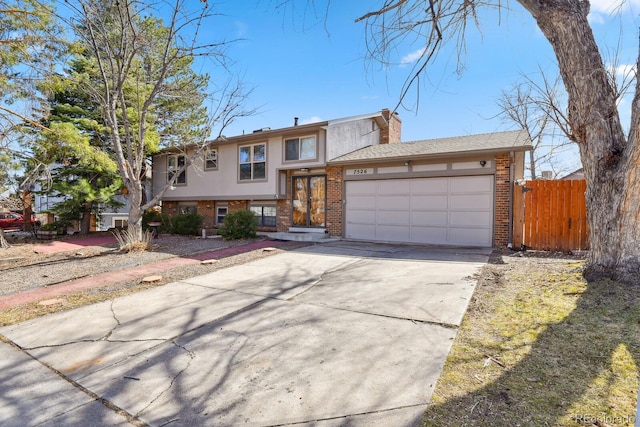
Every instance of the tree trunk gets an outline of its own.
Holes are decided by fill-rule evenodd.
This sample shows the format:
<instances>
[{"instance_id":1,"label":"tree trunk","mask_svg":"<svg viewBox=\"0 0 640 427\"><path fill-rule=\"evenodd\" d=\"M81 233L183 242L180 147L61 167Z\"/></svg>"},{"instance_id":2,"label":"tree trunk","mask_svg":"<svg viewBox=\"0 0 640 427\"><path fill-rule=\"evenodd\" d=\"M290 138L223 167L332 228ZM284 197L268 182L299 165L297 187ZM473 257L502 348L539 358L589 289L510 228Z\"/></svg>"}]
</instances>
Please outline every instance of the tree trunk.
<instances>
[{"instance_id":1,"label":"tree trunk","mask_svg":"<svg viewBox=\"0 0 640 427\"><path fill-rule=\"evenodd\" d=\"M608 79L604 65L587 18L589 3L573 0L518 0L533 16L555 51L561 75L568 94L568 115L573 141L578 142L587 185L586 197L588 222L590 226L590 251L585 272L586 279L595 280L605 277L631 284L640 284L640 193L640 178L637 173L640 166L640 146L638 142L637 123L632 123L629 139L625 137L617 109L615 92Z\"/></svg>"},{"instance_id":2,"label":"tree trunk","mask_svg":"<svg viewBox=\"0 0 640 427\"><path fill-rule=\"evenodd\" d=\"M536 151L533 150L529 151L529 160L530 164L531 178L532 180L536 180L536 173L535 156L535 152Z\"/></svg>"},{"instance_id":3,"label":"tree trunk","mask_svg":"<svg viewBox=\"0 0 640 427\"><path fill-rule=\"evenodd\" d=\"M79 234L84 235L89 235L91 228L91 216L93 209L93 202L88 202L85 204L85 208L80 221L80 230Z\"/></svg>"},{"instance_id":4,"label":"tree trunk","mask_svg":"<svg viewBox=\"0 0 640 427\"><path fill-rule=\"evenodd\" d=\"M30 191L25 190L23 194L23 228L25 232L33 232L33 226L31 220L33 212L32 207L32 195Z\"/></svg>"},{"instance_id":5,"label":"tree trunk","mask_svg":"<svg viewBox=\"0 0 640 427\"><path fill-rule=\"evenodd\" d=\"M11 246L6 239L3 229L0 228L0 248L3 249L7 249L11 247Z\"/></svg>"},{"instance_id":6,"label":"tree trunk","mask_svg":"<svg viewBox=\"0 0 640 427\"><path fill-rule=\"evenodd\" d=\"M128 218L128 230L131 236L135 238L136 241L142 241L142 212L140 208L142 199L143 190L142 185L138 182L131 186L131 188L127 187L129 189L128 198L129 207Z\"/></svg>"}]
</instances>

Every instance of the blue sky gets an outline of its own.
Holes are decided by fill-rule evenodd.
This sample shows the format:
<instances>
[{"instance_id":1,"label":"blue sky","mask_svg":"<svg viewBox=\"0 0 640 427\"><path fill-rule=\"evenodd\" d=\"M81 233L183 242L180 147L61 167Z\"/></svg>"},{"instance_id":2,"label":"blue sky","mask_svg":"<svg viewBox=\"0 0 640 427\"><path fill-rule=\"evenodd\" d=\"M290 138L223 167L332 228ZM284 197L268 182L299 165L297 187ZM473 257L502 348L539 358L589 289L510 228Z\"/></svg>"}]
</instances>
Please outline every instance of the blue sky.
<instances>
[{"instance_id":1,"label":"blue sky","mask_svg":"<svg viewBox=\"0 0 640 427\"><path fill-rule=\"evenodd\" d=\"M395 65L385 67L363 60L366 53L364 25L354 23L355 19L370 10L360 2L332 1L325 23L322 7L326 2L317 0L319 19L305 7L307 0L294 0L279 10L272 6L278 2L263 0L229 0L216 2L219 11L225 15L214 19L215 25L207 26L213 38L225 32L228 38L239 37L243 39L232 46L229 53L235 62L234 70L242 75L245 83L255 88L249 100L249 106L259 107L260 113L252 117L240 119L223 132L229 137L265 127L278 128L293 125L293 117L300 117L301 123L369 113L396 106L402 85L411 71L411 59L422 47L419 43L402 46L394 54ZM556 71L552 50L528 13L514 0L503 13L485 12L479 32L473 27L469 33L463 73L456 73L457 60L453 46L445 48L437 62L431 66L419 85L420 93L417 111L398 110L403 122L403 141L509 130L511 126L495 116L500 112L495 102L502 92L521 80L523 73L536 76L539 67L553 75ZM635 16L640 9L640 0L630 0L622 10L612 6L612 0L593 0L590 18L597 39L615 49L622 30L621 67L634 62L638 51L636 30L640 25ZM415 89L410 93L408 105L416 106L416 93ZM381 2L366 2L372 7Z\"/></svg>"}]
</instances>

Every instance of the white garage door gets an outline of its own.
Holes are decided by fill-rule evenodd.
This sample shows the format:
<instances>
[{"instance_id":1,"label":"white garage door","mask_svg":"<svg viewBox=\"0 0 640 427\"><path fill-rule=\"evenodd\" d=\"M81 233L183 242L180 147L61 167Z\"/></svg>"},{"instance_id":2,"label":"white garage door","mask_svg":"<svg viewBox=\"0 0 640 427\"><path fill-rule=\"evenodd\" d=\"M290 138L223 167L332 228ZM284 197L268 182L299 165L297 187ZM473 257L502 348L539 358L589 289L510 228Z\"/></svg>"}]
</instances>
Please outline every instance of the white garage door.
<instances>
[{"instance_id":1,"label":"white garage door","mask_svg":"<svg viewBox=\"0 0 640 427\"><path fill-rule=\"evenodd\" d=\"M346 181L346 223L345 238L380 241L421 243L451 245L492 246L494 176L471 176L469 177L455 177L354 181Z\"/></svg>"}]
</instances>

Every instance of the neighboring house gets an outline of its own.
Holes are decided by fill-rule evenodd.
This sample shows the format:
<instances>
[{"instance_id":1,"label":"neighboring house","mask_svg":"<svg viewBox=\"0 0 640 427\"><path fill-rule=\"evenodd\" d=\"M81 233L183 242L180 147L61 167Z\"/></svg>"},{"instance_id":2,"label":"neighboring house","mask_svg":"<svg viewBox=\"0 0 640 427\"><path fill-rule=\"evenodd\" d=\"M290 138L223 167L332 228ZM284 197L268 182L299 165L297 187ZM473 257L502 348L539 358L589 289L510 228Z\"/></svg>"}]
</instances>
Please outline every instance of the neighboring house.
<instances>
[{"instance_id":1,"label":"neighboring house","mask_svg":"<svg viewBox=\"0 0 640 427\"><path fill-rule=\"evenodd\" d=\"M583 168L581 168L559 179L564 180L581 180L585 179L584 172Z\"/></svg>"},{"instance_id":2,"label":"neighboring house","mask_svg":"<svg viewBox=\"0 0 640 427\"><path fill-rule=\"evenodd\" d=\"M196 212L203 216L205 228L219 227L228 213L243 209L254 211L262 231L317 232L345 238L376 241L479 246L505 246L510 240L511 188L513 181L524 176L524 152L531 149L531 142L523 131L510 132L401 143L401 120L387 109L377 113L273 130L265 129L249 134L212 141L204 154L178 178L175 185L162 198L163 213ZM185 160L184 153L166 150L153 157L153 190L155 195Z\"/></svg>"},{"instance_id":3,"label":"neighboring house","mask_svg":"<svg viewBox=\"0 0 640 427\"><path fill-rule=\"evenodd\" d=\"M99 217L90 231L106 231L113 228L119 228L128 226L128 213L129 209L128 200L124 195L120 195L115 198L124 205L115 209L108 206L102 207ZM42 186L41 182L36 182L34 186L33 201L33 210L38 218L42 223L46 223L54 219L52 214L48 214L55 204L59 203L65 200L64 196L52 196L48 194L44 194L40 193Z\"/></svg>"}]
</instances>

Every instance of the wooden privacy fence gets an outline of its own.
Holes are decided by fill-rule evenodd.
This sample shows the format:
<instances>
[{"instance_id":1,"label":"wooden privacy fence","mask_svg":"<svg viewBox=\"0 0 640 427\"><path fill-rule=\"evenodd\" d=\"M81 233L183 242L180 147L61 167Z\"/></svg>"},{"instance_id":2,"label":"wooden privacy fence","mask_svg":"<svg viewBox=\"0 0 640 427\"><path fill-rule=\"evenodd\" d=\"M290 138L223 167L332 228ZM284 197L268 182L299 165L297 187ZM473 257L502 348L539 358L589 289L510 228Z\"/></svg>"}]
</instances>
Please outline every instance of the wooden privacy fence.
<instances>
[{"instance_id":1,"label":"wooden privacy fence","mask_svg":"<svg viewBox=\"0 0 640 427\"><path fill-rule=\"evenodd\" d=\"M515 184L514 189L514 222L513 239L514 247L518 248L524 244L527 248L539 250L566 251L585 250L589 247L589 232L587 223L585 194L586 186L586 180L535 180L526 181L524 185Z\"/></svg>"}]
</instances>

